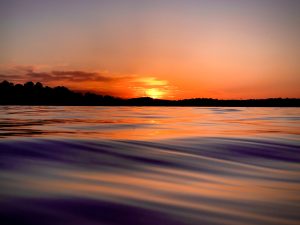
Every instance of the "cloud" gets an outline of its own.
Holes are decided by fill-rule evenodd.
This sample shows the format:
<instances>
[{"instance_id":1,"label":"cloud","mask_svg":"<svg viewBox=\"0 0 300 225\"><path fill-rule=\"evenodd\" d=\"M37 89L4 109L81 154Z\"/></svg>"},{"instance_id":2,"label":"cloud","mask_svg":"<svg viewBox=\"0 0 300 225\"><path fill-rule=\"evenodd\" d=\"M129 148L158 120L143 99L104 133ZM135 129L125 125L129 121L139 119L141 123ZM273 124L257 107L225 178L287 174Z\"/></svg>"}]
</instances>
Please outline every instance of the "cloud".
<instances>
[{"instance_id":1,"label":"cloud","mask_svg":"<svg viewBox=\"0 0 300 225\"><path fill-rule=\"evenodd\" d=\"M28 73L32 72L38 68L36 66L28 65L16 65L18 66L14 66L14 69L17 71L21 71L28 72Z\"/></svg>"},{"instance_id":2,"label":"cloud","mask_svg":"<svg viewBox=\"0 0 300 225\"><path fill-rule=\"evenodd\" d=\"M95 81L102 82L109 82L117 79L110 76L105 76L99 73L95 72L76 71L74 70L59 71L55 70L57 71L45 72L35 72L33 71L25 74L25 76L29 79L41 79L39 80L44 82L53 81L60 81L79 82Z\"/></svg>"},{"instance_id":3,"label":"cloud","mask_svg":"<svg viewBox=\"0 0 300 225\"><path fill-rule=\"evenodd\" d=\"M27 65L19 65L21 66L16 66L4 72L0 73L0 79L4 80L5 79L15 82L16 81L20 82L24 81L45 82L43 83L52 82L59 82L61 81L71 83L91 82L108 83L116 83L125 82L130 86L155 87L163 87L168 85L168 81L164 80L156 79L158 78L150 76L132 75L120 75L110 74L106 72L102 73L98 72L85 71L77 70L64 70L40 71L36 68L38 67Z\"/></svg>"},{"instance_id":4,"label":"cloud","mask_svg":"<svg viewBox=\"0 0 300 225\"><path fill-rule=\"evenodd\" d=\"M96 72L76 70L52 70L44 71L40 69L46 66L24 65L16 65L12 66L6 65L0 65L0 79L5 79L16 82L29 81L50 82L56 81L69 82L75 83L78 82L87 82L91 81L100 82L110 82L114 81L127 79L128 78L123 76L121 77L116 76L106 73L108 72L99 73L101 72Z\"/></svg>"},{"instance_id":5,"label":"cloud","mask_svg":"<svg viewBox=\"0 0 300 225\"><path fill-rule=\"evenodd\" d=\"M133 81L137 84L142 84L149 87L163 87L167 85L168 85L168 81L164 80L160 80L154 77L140 77L138 78L137 78Z\"/></svg>"},{"instance_id":6,"label":"cloud","mask_svg":"<svg viewBox=\"0 0 300 225\"><path fill-rule=\"evenodd\" d=\"M20 76L18 75L12 75L4 74L0 74L0 81L4 80L11 81L19 80L20 78Z\"/></svg>"},{"instance_id":7,"label":"cloud","mask_svg":"<svg viewBox=\"0 0 300 225\"><path fill-rule=\"evenodd\" d=\"M44 71L34 66L27 65L25 66L15 66L10 68L0 69L0 80L8 80L9 82L20 83L24 83L28 81L41 82L46 85L53 86L58 86L63 85L75 90L84 91L93 91L99 93L114 94L114 95L130 97L137 97L147 95L148 92L155 90L155 93L169 93L173 88L170 86L168 81L159 79L153 76L145 75L124 75L114 74L107 72L100 72L76 70L54 70Z\"/></svg>"}]
</instances>

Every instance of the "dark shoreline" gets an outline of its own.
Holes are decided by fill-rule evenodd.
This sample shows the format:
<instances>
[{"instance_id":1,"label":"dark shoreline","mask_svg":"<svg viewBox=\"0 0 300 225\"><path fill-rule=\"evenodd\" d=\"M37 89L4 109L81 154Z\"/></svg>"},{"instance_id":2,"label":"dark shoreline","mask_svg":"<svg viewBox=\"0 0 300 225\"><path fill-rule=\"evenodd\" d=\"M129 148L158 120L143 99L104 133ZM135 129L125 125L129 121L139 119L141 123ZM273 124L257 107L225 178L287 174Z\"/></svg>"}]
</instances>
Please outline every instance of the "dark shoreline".
<instances>
[{"instance_id":1,"label":"dark shoreline","mask_svg":"<svg viewBox=\"0 0 300 225\"><path fill-rule=\"evenodd\" d=\"M0 106L25 106L23 107L30 106L40 106L59 107L63 107L67 106L72 107L93 107L97 106L102 107L146 107L144 108L151 107L166 107L170 108L177 107L181 108L190 107L196 107L203 108L210 107L214 107L227 108L225 107L232 108L240 108L238 107L245 108L299 108L300 106L300 105L294 106L282 106L278 105L274 106L254 106L256 105L249 106L245 105L245 106L238 105L240 106L235 106L215 105L54 105L56 104L51 105L39 104L40 105L21 104L0 104Z\"/></svg>"},{"instance_id":2,"label":"dark shoreline","mask_svg":"<svg viewBox=\"0 0 300 225\"><path fill-rule=\"evenodd\" d=\"M278 98L258 99L236 100L223 100L208 98L197 98L177 100L172 100L154 99L147 97L124 99L112 96L95 94L89 92L85 93L81 93L70 90L66 87L60 86L52 88L47 86L44 87L41 83L26 82L24 85L20 84L14 84L7 81L0 82L0 105L17 105L40 106L154 106L177 107L300 107L300 98Z\"/></svg>"}]
</instances>

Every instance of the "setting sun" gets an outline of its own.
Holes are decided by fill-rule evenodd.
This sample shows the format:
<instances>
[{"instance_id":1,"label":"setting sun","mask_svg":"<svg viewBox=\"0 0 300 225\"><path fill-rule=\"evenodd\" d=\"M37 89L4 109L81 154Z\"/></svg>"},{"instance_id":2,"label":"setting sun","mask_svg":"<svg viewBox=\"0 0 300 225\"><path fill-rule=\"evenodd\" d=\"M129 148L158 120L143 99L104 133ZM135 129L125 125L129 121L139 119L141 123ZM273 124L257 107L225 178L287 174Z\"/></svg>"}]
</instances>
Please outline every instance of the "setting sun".
<instances>
[{"instance_id":1,"label":"setting sun","mask_svg":"<svg viewBox=\"0 0 300 225\"><path fill-rule=\"evenodd\" d=\"M150 88L152 89L147 89L145 92L148 97L154 98L157 99L155 98L160 98L164 96L165 92L159 89L155 88Z\"/></svg>"}]
</instances>

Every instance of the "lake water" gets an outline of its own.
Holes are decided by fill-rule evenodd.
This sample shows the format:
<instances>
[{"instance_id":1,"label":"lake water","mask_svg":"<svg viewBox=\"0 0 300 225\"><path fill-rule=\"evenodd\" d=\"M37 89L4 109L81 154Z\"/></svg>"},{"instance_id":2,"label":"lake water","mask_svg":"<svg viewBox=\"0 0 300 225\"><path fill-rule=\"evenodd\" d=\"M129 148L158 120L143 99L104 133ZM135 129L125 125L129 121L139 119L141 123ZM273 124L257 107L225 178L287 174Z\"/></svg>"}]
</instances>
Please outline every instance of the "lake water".
<instances>
[{"instance_id":1,"label":"lake water","mask_svg":"<svg viewBox=\"0 0 300 225\"><path fill-rule=\"evenodd\" d=\"M93 225L97 224L160 225L177 225L195 224L199 225L226 224L251 224L255 225L282 224L300 224L300 108L250 108L154 107L66 107L0 106L0 224L52 224Z\"/></svg>"}]
</instances>

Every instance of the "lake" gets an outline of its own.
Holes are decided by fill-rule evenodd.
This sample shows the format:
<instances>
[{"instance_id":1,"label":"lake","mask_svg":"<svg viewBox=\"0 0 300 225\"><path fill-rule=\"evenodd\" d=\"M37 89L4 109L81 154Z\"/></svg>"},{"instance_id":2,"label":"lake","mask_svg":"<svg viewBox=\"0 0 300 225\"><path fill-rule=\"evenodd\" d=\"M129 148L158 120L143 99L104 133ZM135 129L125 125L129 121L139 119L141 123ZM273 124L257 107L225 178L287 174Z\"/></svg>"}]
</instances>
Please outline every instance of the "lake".
<instances>
[{"instance_id":1,"label":"lake","mask_svg":"<svg viewBox=\"0 0 300 225\"><path fill-rule=\"evenodd\" d=\"M0 212L1 224L52 224L93 225L97 224L112 225L118 224L135 225L182 225L195 224L199 225L228 224L263 225L274 224L300 224L300 108L256 108L188 107L89 107L21 106L0 106Z\"/></svg>"}]
</instances>

